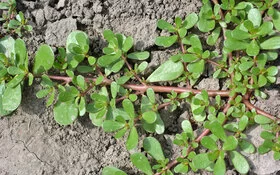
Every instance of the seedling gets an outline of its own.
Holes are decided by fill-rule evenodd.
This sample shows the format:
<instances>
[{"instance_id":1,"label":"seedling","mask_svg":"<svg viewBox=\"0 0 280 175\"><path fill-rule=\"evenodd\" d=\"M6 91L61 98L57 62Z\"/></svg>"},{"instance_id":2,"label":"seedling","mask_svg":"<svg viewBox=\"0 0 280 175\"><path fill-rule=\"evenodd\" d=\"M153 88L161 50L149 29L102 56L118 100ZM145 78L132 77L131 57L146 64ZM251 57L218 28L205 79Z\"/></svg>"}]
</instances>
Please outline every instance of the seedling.
<instances>
[{"instance_id":1,"label":"seedling","mask_svg":"<svg viewBox=\"0 0 280 175\"><path fill-rule=\"evenodd\" d=\"M21 93L26 79L31 87L34 77L41 79L42 89L35 94L39 98L47 98L47 106L53 105L54 120L59 124L63 126L72 124L80 116L88 115L94 125L103 128L105 132L113 132L116 139L125 138L127 150L136 150L142 145L145 152L134 152L130 157L132 164L145 174L152 175L194 172L203 170L212 172L216 174L225 174L227 167L226 162L231 162L237 172L244 174L249 173L250 167L242 152L253 153L257 150L261 155L273 150L275 160L280 160L280 119L267 113L253 105L250 100L254 98L267 98L263 88L275 83L278 72L277 66L270 66L278 57L278 51L280 47L279 26L280 22L279 11L273 7L278 1L222 1L220 5L216 0L211 1L203 0L203 5L198 15L194 13L189 14L183 19L176 17L173 23L169 23L164 20L159 20L157 24L159 29L167 31L170 35L157 37L154 44L165 49L171 46L178 46L178 51L159 66L149 75L145 72L150 55L148 51L134 51L133 46L133 38L106 29L103 34L108 46L102 49L104 54L98 58L90 54L89 39L85 32L75 31L68 36L65 48L58 48L58 53L54 53L50 46L44 44L39 47L36 53L33 66L29 65L25 42L20 39L14 39L10 36L1 37L0 43L0 116L10 115L21 104ZM192 115L189 120L185 120L181 123L182 133L177 133L174 143L182 148L180 156L174 160L170 160L165 156L158 140L153 137L147 137L139 142L139 130L143 129L147 133L164 134L165 126L159 112L163 107L172 111L177 109L181 103L190 103ZM212 77L226 80L227 90L195 89L196 85L205 71L207 64L213 65L215 70ZM247 137L244 131L248 128L257 124L262 126L263 130L261 136L264 140L263 144L256 149ZM213 47L204 47L201 41L201 36L197 35L192 32L196 28L208 34L206 42L209 46L214 46L219 41L224 44L218 53ZM103 168L103 175L110 175L115 174L126 175L124 171L112 166ZM205 128L201 133L195 134L193 130L194 124ZM168 82L174 86L161 86L161 82ZM165 93L164 100L157 97ZM184 87L176 87L179 82ZM0 7L8 7L6 3Z\"/></svg>"}]
</instances>

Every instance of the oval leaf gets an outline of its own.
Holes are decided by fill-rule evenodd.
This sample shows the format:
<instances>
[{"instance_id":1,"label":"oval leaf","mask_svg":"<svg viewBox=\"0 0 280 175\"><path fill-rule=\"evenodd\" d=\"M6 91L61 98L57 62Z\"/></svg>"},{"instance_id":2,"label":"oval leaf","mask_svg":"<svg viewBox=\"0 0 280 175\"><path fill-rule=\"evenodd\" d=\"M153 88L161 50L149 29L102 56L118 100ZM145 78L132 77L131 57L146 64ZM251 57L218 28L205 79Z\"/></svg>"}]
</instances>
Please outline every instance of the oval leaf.
<instances>
[{"instance_id":1,"label":"oval leaf","mask_svg":"<svg viewBox=\"0 0 280 175\"><path fill-rule=\"evenodd\" d=\"M137 148L138 142L138 133L136 127L132 127L127 140L126 144L126 148L129 150L134 149L136 146Z\"/></svg>"},{"instance_id":2,"label":"oval leaf","mask_svg":"<svg viewBox=\"0 0 280 175\"><path fill-rule=\"evenodd\" d=\"M128 175L126 173L119 169L111 166L106 166L108 167L103 168L102 173L102 175Z\"/></svg>"},{"instance_id":3,"label":"oval leaf","mask_svg":"<svg viewBox=\"0 0 280 175\"><path fill-rule=\"evenodd\" d=\"M239 173L244 174L248 173L249 169L249 165L247 161L241 154L236 151L231 151L230 154L230 158L234 166Z\"/></svg>"},{"instance_id":4,"label":"oval leaf","mask_svg":"<svg viewBox=\"0 0 280 175\"><path fill-rule=\"evenodd\" d=\"M33 71L35 74L39 74L44 72L48 70L53 66L54 60L54 54L50 46L46 45L41 45L36 53L35 58L34 64Z\"/></svg>"},{"instance_id":5,"label":"oval leaf","mask_svg":"<svg viewBox=\"0 0 280 175\"><path fill-rule=\"evenodd\" d=\"M145 156L141 153L135 153L131 155L130 158L134 166L135 166L143 172L147 174L147 175L151 175L153 174L152 169L146 156Z\"/></svg>"},{"instance_id":6,"label":"oval leaf","mask_svg":"<svg viewBox=\"0 0 280 175\"><path fill-rule=\"evenodd\" d=\"M184 70L183 64L180 62L178 62L176 63L170 60L168 60L156 69L147 79L147 81L152 82L169 81L173 80L177 78L183 74Z\"/></svg>"},{"instance_id":7,"label":"oval leaf","mask_svg":"<svg viewBox=\"0 0 280 175\"><path fill-rule=\"evenodd\" d=\"M55 121L61 125L68 125L73 123L76 119L78 115L78 110L75 104L67 102L63 102L61 103L57 103L54 108L54 117Z\"/></svg>"},{"instance_id":8,"label":"oval leaf","mask_svg":"<svg viewBox=\"0 0 280 175\"><path fill-rule=\"evenodd\" d=\"M146 137L143 142L143 146L145 151L149 153L152 157L158 161L163 160L165 160L165 157L163 153L162 148L160 144L155 138L151 137Z\"/></svg>"}]
</instances>

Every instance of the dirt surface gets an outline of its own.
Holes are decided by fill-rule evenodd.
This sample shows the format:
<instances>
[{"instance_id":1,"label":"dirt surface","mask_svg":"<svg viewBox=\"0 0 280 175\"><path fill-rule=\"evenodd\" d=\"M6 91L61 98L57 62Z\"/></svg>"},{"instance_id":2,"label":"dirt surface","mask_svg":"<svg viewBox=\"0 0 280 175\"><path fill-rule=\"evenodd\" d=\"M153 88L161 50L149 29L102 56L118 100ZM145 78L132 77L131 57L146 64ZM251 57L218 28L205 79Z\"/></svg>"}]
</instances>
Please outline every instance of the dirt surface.
<instances>
[{"instance_id":1,"label":"dirt surface","mask_svg":"<svg viewBox=\"0 0 280 175\"><path fill-rule=\"evenodd\" d=\"M97 175L101 174L102 168L108 165L113 165L125 171L129 174L140 174L132 165L129 160L129 154L123 142L114 139L112 134L106 134L99 128L93 126L87 116L78 119L72 126L60 127L53 119L52 108L46 108L44 100L36 98L35 94L40 88L38 81L33 87L25 87L22 104L11 117L0 118L0 175L53 175L69 174L78 175L90 174ZM166 60L172 50L163 51L154 46L154 38L160 34L156 29L156 20L161 19L171 20L176 16L183 17L187 14L198 11L201 5L201 1L175 0L177 1L161 0L63 0L19 0L18 9L22 10L29 19L34 28L34 32L26 38L28 48L31 55L31 61L38 44L45 43L55 46L64 46L68 34L72 31L77 29L85 31L89 36L91 41L92 55L101 55L101 50L105 43L101 36L104 29L111 29L115 32L119 32L134 37L137 50L149 50L151 54L151 68ZM164 145L166 155L171 158L176 155L177 148L170 146L175 133L180 131L180 122L189 116L187 106L183 106L175 112L171 113L164 111L160 112L167 127L165 134L158 137ZM276 174L280 169L280 162L275 162L270 155L260 156L256 154L250 157L251 174ZM278 78L277 84L267 91L270 96L268 101L260 101L256 104L280 118L280 98L279 94L280 78ZM198 84L197 88L208 88L217 89L221 88L217 80L205 79ZM260 139L254 131L249 131L253 138ZM226 174L236 174L235 170L229 170Z\"/></svg>"}]
</instances>

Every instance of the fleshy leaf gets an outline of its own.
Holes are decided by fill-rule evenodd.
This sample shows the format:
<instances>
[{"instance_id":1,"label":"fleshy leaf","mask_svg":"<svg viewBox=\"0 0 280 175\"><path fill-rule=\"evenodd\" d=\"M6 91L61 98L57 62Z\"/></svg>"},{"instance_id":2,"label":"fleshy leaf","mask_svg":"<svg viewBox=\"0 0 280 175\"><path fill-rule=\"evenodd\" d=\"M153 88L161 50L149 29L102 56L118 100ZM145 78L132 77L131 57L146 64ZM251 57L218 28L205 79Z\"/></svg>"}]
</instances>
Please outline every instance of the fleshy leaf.
<instances>
[{"instance_id":1,"label":"fleshy leaf","mask_svg":"<svg viewBox=\"0 0 280 175\"><path fill-rule=\"evenodd\" d=\"M103 168L102 173L102 175L128 175L126 173L119 169L111 166L106 166L108 167Z\"/></svg>"},{"instance_id":2,"label":"fleshy leaf","mask_svg":"<svg viewBox=\"0 0 280 175\"><path fill-rule=\"evenodd\" d=\"M53 66L54 60L54 54L50 46L43 44L45 45L41 45L36 53L35 58L33 70L34 73L37 74L43 73L43 72L48 70Z\"/></svg>"},{"instance_id":3,"label":"fleshy leaf","mask_svg":"<svg viewBox=\"0 0 280 175\"><path fill-rule=\"evenodd\" d=\"M165 157L163 153L162 148L160 144L155 138L151 137L146 137L143 142L143 146L145 151L151 155L152 157L158 161L163 160L165 160Z\"/></svg>"},{"instance_id":4,"label":"fleshy leaf","mask_svg":"<svg viewBox=\"0 0 280 175\"><path fill-rule=\"evenodd\" d=\"M250 168L248 163L246 159L239 153L236 151L231 151L230 154L230 158L235 168L239 173L244 174L248 173L249 169Z\"/></svg>"},{"instance_id":5,"label":"fleshy leaf","mask_svg":"<svg viewBox=\"0 0 280 175\"><path fill-rule=\"evenodd\" d=\"M143 172L148 175L152 175L153 174L151 166L146 156L141 153L135 153L131 155L130 158L134 166L135 166Z\"/></svg>"},{"instance_id":6,"label":"fleshy leaf","mask_svg":"<svg viewBox=\"0 0 280 175\"><path fill-rule=\"evenodd\" d=\"M74 103L70 102L59 102L55 105L54 110L54 117L55 121L61 125L69 125L73 123L76 119L78 115L78 109Z\"/></svg>"},{"instance_id":7,"label":"fleshy leaf","mask_svg":"<svg viewBox=\"0 0 280 175\"><path fill-rule=\"evenodd\" d=\"M182 75L184 70L183 64L180 62L174 63L173 61L169 60L168 60L157 68L147 79L148 82L155 82L166 81L170 81L175 79Z\"/></svg>"}]
</instances>

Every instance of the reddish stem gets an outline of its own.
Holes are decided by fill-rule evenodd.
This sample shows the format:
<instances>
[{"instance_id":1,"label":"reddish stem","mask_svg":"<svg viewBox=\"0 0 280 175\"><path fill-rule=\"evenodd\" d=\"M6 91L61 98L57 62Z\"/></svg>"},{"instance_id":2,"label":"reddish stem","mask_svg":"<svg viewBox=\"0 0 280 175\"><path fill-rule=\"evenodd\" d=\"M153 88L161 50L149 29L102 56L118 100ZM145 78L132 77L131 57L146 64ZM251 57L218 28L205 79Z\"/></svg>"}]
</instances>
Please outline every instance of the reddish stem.
<instances>
[{"instance_id":1,"label":"reddish stem","mask_svg":"<svg viewBox=\"0 0 280 175\"><path fill-rule=\"evenodd\" d=\"M125 84L121 86L125 87L123 88L131 89L136 91L145 92L148 88L152 88L155 92L165 92L169 93L172 91L177 92L175 93L190 92L196 94L200 94L201 92L201 90L195 90L197 89L179 87L165 86L143 85L129 84ZM225 90L207 90L209 96L211 97L219 95L222 97L228 97L230 92L231 91ZM72 79L71 77L59 76L48 75L49 78L55 80L64 81L68 83L69 83L73 80ZM112 82L113 81L106 78L103 81L103 85L110 85ZM84 79L88 82L92 81L95 82L96 80L96 78L86 78Z\"/></svg>"}]
</instances>

